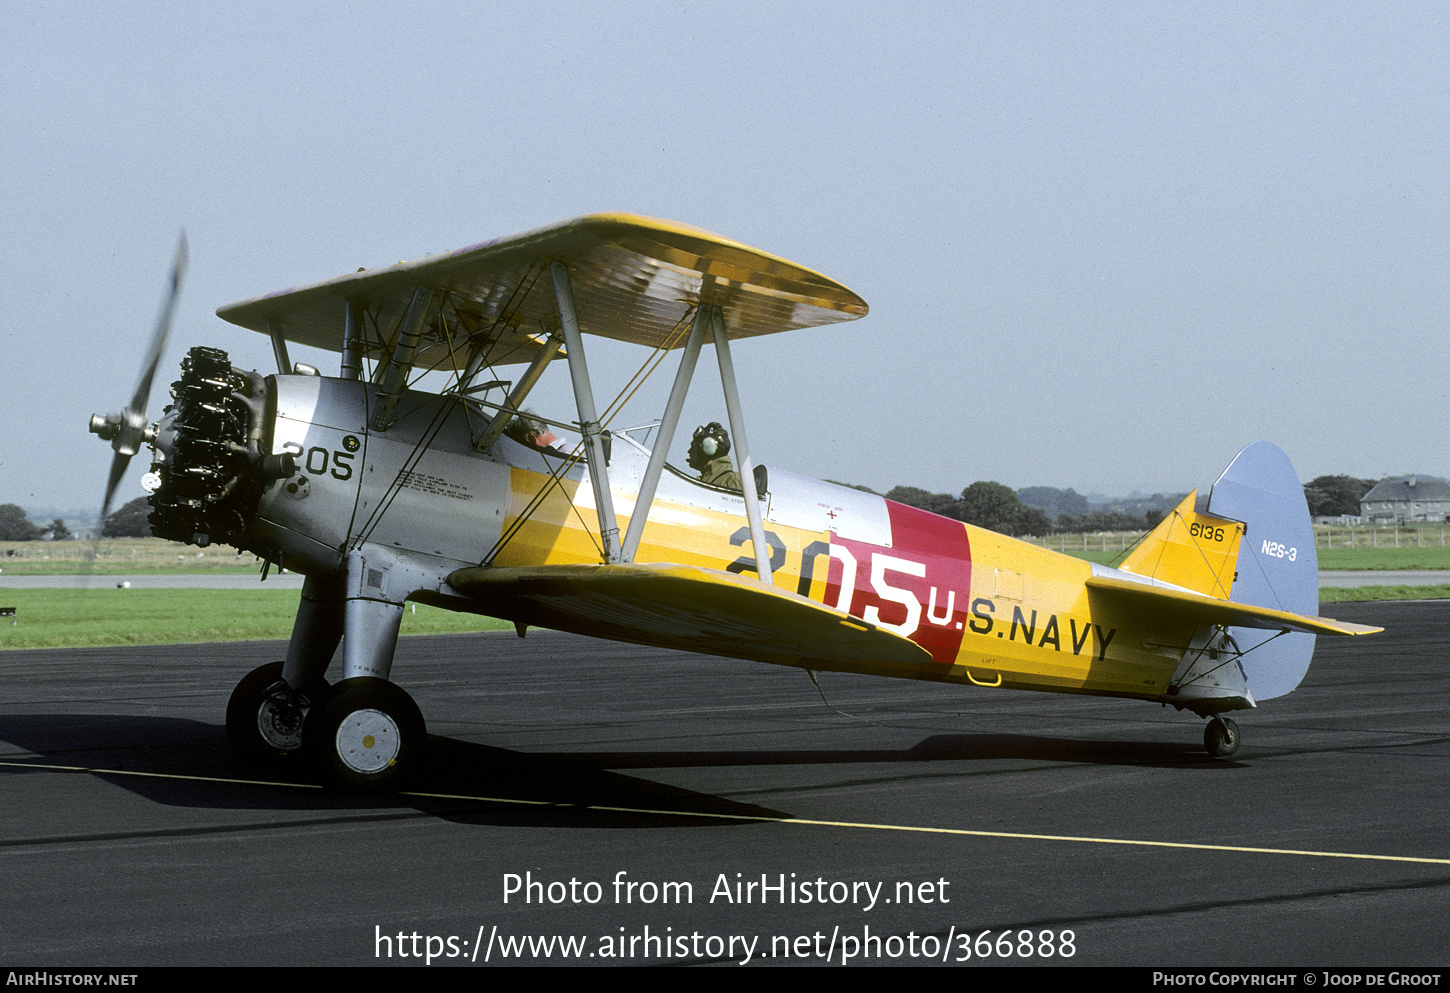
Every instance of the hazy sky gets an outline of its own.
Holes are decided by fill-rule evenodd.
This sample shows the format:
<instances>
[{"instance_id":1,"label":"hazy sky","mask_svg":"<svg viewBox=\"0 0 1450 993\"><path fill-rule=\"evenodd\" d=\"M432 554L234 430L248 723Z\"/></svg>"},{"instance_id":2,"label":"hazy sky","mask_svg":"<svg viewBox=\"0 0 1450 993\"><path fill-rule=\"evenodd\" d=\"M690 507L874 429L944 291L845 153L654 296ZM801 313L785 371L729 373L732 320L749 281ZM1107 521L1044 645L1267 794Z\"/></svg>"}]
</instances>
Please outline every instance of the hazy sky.
<instances>
[{"instance_id":1,"label":"hazy sky","mask_svg":"<svg viewBox=\"0 0 1450 993\"><path fill-rule=\"evenodd\" d=\"M191 273L151 406L154 417L189 345L221 346L241 365L275 371L267 340L214 317L218 306L272 290L458 247L586 213L619 209L702 226L825 272L863 295L872 314L856 322L744 342L735 353L756 461L883 489L900 483L953 492L978 479L1116 493L1207 486L1242 445L1263 437L1281 444L1305 479L1321 474L1448 473L1444 327L1449 309L1450 9L1438 4L898 3L251 3L0 4L0 176L4 177L0 347L0 502L67 507L99 505L110 451L85 429L90 414L121 408L132 392L179 228L191 238ZM599 394L610 397L643 355L590 341ZM725 417L712 355L704 355L686 425ZM573 419L562 363L532 400L539 411ZM657 417L670 369L626 422ZM293 353L335 375L335 355ZM128 481L117 502L142 494Z\"/></svg>"}]
</instances>

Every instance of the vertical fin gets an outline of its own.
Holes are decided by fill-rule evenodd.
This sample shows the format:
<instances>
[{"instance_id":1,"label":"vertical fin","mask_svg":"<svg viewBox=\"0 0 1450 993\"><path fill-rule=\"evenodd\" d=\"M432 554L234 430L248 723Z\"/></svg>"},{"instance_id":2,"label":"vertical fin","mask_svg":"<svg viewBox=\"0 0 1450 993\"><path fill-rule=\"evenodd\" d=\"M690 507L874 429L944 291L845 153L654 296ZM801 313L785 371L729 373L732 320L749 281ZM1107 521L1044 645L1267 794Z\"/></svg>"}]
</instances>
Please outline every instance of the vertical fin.
<instances>
[{"instance_id":1,"label":"vertical fin","mask_svg":"<svg viewBox=\"0 0 1450 993\"><path fill-rule=\"evenodd\" d=\"M1197 491L1193 491L1166 516L1133 550L1119 567L1124 571L1221 599L1230 599L1244 525L1237 521L1195 511Z\"/></svg>"}]
</instances>

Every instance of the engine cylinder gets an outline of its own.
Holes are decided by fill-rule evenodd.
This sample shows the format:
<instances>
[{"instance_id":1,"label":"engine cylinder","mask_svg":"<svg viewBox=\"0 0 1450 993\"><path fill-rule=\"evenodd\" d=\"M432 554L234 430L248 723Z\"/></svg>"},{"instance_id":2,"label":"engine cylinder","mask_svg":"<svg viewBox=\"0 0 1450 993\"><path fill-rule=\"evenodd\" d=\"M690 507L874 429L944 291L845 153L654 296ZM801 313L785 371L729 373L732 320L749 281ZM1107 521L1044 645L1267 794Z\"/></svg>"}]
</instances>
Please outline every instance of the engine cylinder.
<instances>
[{"instance_id":1,"label":"engine cylinder","mask_svg":"<svg viewBox=\"0 0 1450 993\"><path fill-rule=\"evenodd\" d=\"M252 467L259 454L251 451L254 379L234 370L225 351L200 345L191 349L182 364L182 377L171 386L174 403L166 408L171 417L166 443L153 446L157 455L152 467L161 483L148 499L152 509L148 519L156 536L206 547L213 542L240 545L255 516L263 488Z\"/></svg>"}]
</instances>

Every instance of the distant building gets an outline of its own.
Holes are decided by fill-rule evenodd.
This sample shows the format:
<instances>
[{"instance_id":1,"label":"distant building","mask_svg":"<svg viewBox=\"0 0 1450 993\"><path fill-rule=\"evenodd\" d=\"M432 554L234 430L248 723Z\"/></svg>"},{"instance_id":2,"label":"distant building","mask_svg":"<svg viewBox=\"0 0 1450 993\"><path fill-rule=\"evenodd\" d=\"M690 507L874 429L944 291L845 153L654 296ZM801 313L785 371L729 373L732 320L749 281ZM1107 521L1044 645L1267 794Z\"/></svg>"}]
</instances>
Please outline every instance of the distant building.
<instances>
[{"instance_id":1,"label":"distant building","mask_svg":"<svg viewBox=\"0 0 1450 993\"><path fill-rule=\"evenodd\" d=\"M1450 483L1433 477L1418 478L1415 474L1381 481L1361 498L1361 516L1366 524L1422 522L1443 522L1450 516Z\"/></svg>"}]
</instances>

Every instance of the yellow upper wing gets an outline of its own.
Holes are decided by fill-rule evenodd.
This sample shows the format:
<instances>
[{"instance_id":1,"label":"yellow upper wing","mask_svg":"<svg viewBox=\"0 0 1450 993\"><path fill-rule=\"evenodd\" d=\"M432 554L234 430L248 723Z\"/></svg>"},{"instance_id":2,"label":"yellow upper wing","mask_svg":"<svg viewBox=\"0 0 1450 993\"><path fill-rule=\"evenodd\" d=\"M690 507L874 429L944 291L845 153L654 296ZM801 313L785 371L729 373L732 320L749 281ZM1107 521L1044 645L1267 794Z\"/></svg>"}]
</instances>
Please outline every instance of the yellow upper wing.
<instances>
[{"instance_id":1,"label":"yellow upper wing","mask_svg":"<svg viewBox=\"0 0 1450 993\"><path fill-rule=\"evenodd\" d=\"M722 307L730 338L741 338L853 319L867 314L866 302L846 287L810 269L699 228L635 215L617 213L590 215L423 259L354 273L224 306L216 312L226 320L266 334L274 324L288 341L340 351L346 301L351 299L362 309L367 338L374 349L391 340L418 285L441 291L442 302L427 328L417 364L454 369L467 360L461 338L482 332L496 337L491 364L529 360L541 335L558 326L557 311L548 265L556 260L569 266L582 331L650 346L668 345L700 301Z\"/></svg>"}]
</instances>

